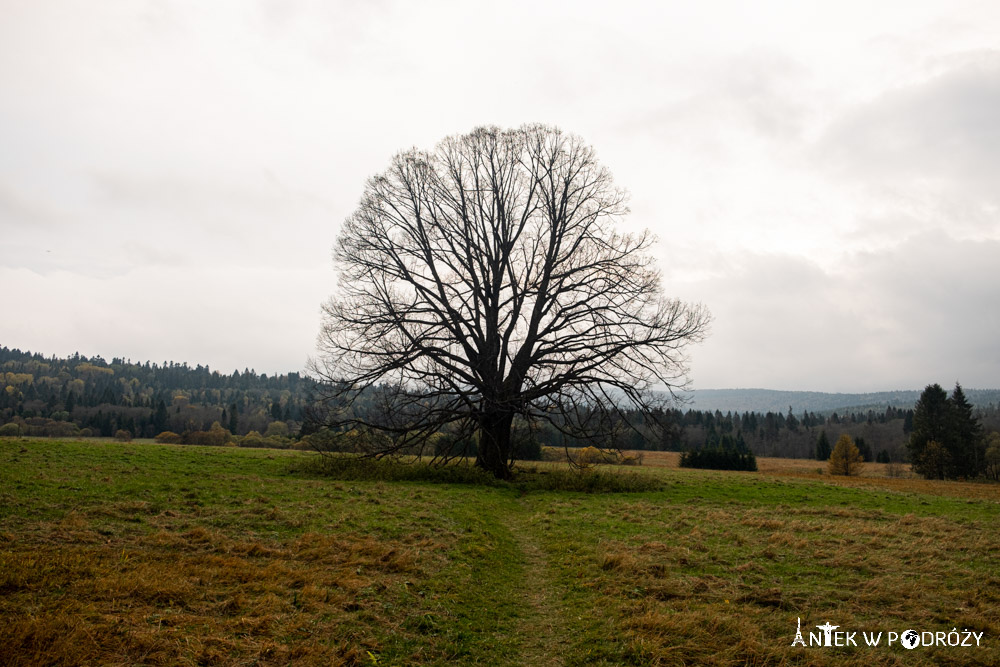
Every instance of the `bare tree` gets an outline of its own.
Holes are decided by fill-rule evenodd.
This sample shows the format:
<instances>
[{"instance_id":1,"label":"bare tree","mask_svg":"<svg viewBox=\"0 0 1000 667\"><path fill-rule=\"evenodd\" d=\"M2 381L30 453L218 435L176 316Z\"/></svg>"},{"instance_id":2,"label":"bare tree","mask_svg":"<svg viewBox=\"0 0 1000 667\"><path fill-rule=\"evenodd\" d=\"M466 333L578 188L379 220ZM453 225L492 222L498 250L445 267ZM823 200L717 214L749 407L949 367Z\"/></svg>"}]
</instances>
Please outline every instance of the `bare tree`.
<instances>
[{"instance_id":1,"label":"bare tree","mask_svg":"<svg viewBox=\"0 0 1000 667\"><path fill-rule=\"evenodd\" d=\"M442 141L434 152L409 151L396 155L387 171L369 180L359 207L344 223L333 252L339 275L337 294L325 306L318 356L311 369L327 386L325 421L331 426L366 426L384 434L376 453L418 446L443 429L463 438L478 434L477 465L504 479L510 476L512 463L511 429L515 416L532 423L543 419L578 440L607 444L625 426L623 406L649 408L656 397L669 396L686 382L685 345L704 336L711 316L705 309L663 297L659 274L649 253L652 236L615 231L615 221L628 212L625 196L581 139L550 127L532 125L513 130L486 127Z\"/></svg>"}]
</instances>

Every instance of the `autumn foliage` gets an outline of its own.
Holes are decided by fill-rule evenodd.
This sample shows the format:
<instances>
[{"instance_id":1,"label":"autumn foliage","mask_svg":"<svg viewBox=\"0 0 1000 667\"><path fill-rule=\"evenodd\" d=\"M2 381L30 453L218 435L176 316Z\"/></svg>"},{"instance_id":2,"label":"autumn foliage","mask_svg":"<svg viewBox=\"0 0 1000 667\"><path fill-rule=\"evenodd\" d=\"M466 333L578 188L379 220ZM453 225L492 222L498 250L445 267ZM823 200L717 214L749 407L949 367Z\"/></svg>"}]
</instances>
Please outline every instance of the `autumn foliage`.
<instances>
[{"instance_id":1,"label":"autumn foliage","mask_svg":"<svg viewBox=\"0 0 1000 667\"><path fill-rule=\"evenodd\" d=\"M851 436L843 433L837 441L831 454L828 464L829 474L851 476L860 474L864 464L864 459Z\"/></svg>"}]
</instances>

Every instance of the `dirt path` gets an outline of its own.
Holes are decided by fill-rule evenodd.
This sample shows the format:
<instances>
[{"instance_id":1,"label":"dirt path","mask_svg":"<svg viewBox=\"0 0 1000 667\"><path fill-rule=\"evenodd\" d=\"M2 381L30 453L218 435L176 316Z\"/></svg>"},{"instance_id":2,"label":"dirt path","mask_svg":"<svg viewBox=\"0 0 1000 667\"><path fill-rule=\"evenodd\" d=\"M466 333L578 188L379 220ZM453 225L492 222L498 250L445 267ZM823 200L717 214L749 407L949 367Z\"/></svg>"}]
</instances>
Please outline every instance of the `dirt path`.
<instances>
[{"instance_id":1,"label":"dirt path","mask_svg":"<svg viewBox=\"0 0 1000 667\"><path fill-rule=\"evenodd\" d=\"M564 665L564 654L570 643L563 617L562 606L558 596L558 590L550 574L545 556L537 542L534 533L538 529L531 524L530 516L524 515L517 517L511 517L507 524L523 555L523 575L520 585L520 596L523 600L524 615L519 625L519 631L523 640L521 657L517 662L522 665L554 667Z\"/></svg>"}]
</instances>

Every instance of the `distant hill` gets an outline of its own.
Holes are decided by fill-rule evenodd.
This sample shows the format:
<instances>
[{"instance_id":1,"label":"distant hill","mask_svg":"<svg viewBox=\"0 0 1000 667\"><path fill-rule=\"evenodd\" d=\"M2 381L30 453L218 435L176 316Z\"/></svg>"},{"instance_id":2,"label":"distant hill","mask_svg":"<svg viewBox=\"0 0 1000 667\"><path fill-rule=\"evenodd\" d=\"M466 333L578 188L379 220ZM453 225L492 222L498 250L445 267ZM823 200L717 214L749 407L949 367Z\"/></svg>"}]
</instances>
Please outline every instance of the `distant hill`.
<instances>
[{"instance_id":1,"label":"distant hill","mask_svg":"<svg viewBox=\"0 0 1000 667\"><path fill-rule=\"evenodd\" d=\"M821 414L847 410L862 411L884 409L888 407L913 408L923 390L905 390L869 393L834 393L756 389L704 389L692 391L689 395L691 402L688 407L695 410L730 412L787 413L789 406L796 415L806 411ZM1000 405L1000 389L967 389L963 387L966 397L976 407L986 407Z\"/></svg>"}]
</instances>

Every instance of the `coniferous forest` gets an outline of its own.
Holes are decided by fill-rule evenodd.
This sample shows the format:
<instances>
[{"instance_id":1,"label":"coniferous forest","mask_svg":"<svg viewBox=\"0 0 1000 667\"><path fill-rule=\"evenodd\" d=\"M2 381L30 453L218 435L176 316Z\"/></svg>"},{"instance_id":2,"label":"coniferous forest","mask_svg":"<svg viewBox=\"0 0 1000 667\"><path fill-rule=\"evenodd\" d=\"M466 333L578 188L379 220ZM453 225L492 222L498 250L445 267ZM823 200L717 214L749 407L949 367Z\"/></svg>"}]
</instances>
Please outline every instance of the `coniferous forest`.
<instances>
[{"instance_id":1,"label":"coniferous forest","mask_svg":"<svg viewBox=\"0 0 1000 667\"><path fill-rule=\"evenodd\" d=\"M167 431L179 434L210 430L214 423L234 436L252 432L288 435L298 432L309 397L310 380L297 373L267 376L249 369L223 374L200 365L195 367L171 362L141 364L118 358L107 361L100 357L90 358L77 354L67 358L50 357L0 346L0 429L9 434L44 436L85 436L112 437L124 431L130 437L150 438Z\"/></svg>"}]
</instances>

